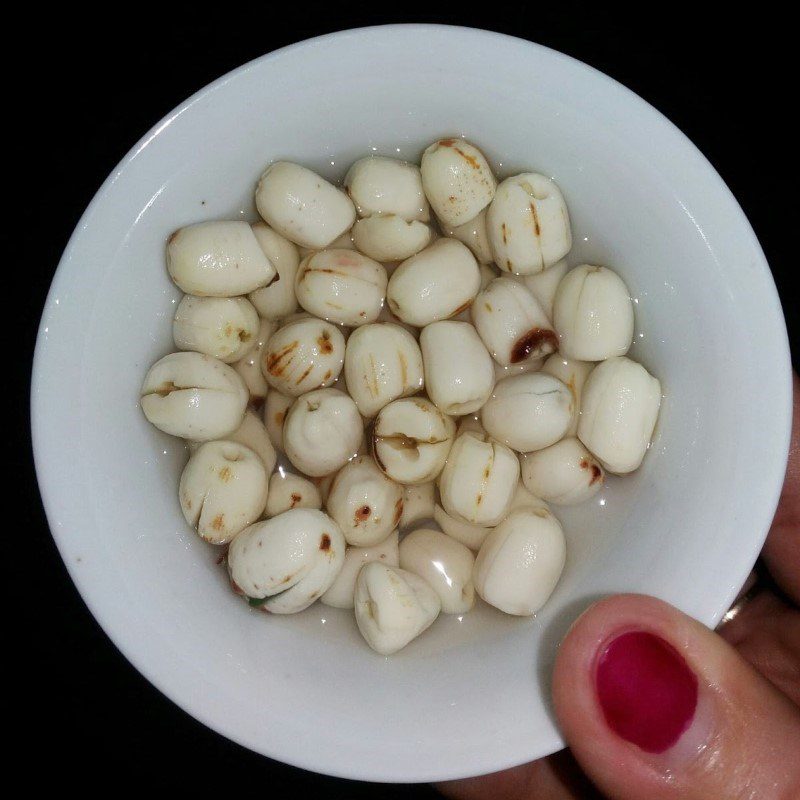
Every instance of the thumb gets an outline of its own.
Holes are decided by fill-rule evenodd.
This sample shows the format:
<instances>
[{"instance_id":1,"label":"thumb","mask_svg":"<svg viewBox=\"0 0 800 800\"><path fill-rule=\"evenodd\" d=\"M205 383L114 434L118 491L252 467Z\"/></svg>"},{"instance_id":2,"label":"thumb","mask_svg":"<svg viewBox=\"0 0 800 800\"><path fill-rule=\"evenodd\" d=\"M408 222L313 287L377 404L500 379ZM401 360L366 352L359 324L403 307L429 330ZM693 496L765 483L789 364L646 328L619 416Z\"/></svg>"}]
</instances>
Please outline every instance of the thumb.
<instances>
[{"instance_id":1,"label":"thumb","mask_svg":"<svg viewBox=\"0 0 800 800\"><path fill-rule=\"evenodd\" d=\"M556 661L553 690L556 712L565 736L584 771L609 797L621 800L701 799L757 797L761 799L800 797L800 712L718 636L667 604L641 595L622 595L599 602L581 616L563 641Z\"/></svg>"}]
</instances>

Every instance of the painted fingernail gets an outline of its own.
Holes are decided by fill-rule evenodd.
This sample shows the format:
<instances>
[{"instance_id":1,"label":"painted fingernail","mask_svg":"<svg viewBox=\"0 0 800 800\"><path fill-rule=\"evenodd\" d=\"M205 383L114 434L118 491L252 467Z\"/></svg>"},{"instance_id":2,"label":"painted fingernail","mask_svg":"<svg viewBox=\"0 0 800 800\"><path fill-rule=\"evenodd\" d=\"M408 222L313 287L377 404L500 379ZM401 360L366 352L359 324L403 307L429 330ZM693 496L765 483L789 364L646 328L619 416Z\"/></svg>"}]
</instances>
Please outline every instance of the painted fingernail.
<instances>
[{"instance_id":1,"label":"painted fingernail","mask_svg":"<svg viewBox=\"0 0 800 800\"><path fill-rule=\"evenodd\" d=\"M596 669L596 689L599 702L608 726L619 736L649 753L661 753L673 746L689 727L695 715L698 698L698 680L678 651L660 637L648 632L635 631L622 634L612 640L600 654Z\"/></svg>"}]
</instances>

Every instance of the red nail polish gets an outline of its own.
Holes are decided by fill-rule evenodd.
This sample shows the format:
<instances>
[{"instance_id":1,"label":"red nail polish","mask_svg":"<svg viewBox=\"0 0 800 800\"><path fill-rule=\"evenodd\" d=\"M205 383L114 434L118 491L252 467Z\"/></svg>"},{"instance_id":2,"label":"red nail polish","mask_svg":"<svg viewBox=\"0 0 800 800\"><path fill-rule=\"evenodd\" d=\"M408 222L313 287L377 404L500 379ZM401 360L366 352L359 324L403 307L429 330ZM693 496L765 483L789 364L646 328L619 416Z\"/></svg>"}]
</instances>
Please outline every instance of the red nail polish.
<instances>
[{"instance_id":1,"label":"red nail polish","mask_svg":"<svg viewBox=\"0 0 800 800\"><path fill-rule=\"evenodd\" d=\"M611 641L599 657L596 670L596 688L599 702L608 725L616 734L647 752L660 753L674 745L689 726L694 716L698 697L698 681L679 652L664 640L651 633L636 631L623 634Z\"/></svg>"}]
</instances>

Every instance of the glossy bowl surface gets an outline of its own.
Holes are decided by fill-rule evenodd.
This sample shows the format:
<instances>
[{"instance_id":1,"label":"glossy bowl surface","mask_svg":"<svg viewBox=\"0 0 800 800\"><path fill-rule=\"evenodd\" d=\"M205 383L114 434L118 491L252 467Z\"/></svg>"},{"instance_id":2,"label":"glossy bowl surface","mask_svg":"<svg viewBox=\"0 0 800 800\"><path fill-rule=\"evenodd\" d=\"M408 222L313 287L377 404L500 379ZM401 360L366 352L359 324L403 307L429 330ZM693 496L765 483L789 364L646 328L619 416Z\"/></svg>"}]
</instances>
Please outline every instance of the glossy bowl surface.
<instances>
[{"instance_id":1,"label":"glossy bowl surface","mask_svg":"<svg viewBox=\"0 0 800 800\"><path fill-rule=\"evenodd\" d=\"M548 676L557 643L571 621L590 601L609 592L653 593L711 625L724 613L757 556L775 509L783 474L790 426L790 369L785 328L775 287L758 242L740 208L716 172L685 136L648 104L608 77L564 55L521 40L477 30L432 26L392 26L348 31L301 43L253 61L208 86L158 123L117 167L84 214L61 261L43 314L32 383L33 436L38 475L50 525L68 569L92 612L119 648L156 687L206 725L258 752L305 768L352 778L403 782L453 778L499 770L554 751L563 745L549 707ZM613 479L591 505L562 512L570 549L564 577L547 608L534 619L513 619L484 606L463 617L444 617L407 649L386 660L370 651L360 638L351 614L317 605L291 619L252 612L230 593L213 553L185 527L175 491L186 449L147 424L136 401L147 366L171 350L171 320L179 295L164 269L164 241L173 229L199 220L254 215L253 191L260 172L272 159L295 159L337 180L363 154L380 153L417 161L424 146L442 135L463 135L484 149L501 176L532 168L555 177L570 207L576 244L569 261L609 264L620 271L636 299L636 339L632 354L661 379L666 393L656 439L642 469L628 479Z\"/></svg>"}]
</instances>

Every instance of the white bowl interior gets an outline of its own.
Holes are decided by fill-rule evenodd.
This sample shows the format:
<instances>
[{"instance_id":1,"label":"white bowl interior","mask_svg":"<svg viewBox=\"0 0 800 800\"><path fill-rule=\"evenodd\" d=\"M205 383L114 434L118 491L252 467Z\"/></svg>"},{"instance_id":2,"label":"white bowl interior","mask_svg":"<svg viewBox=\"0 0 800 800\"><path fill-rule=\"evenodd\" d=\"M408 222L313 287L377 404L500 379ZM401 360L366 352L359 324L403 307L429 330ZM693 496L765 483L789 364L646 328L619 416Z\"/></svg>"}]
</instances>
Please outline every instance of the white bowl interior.
<instances>
[{"instance_id":1,"label":"white bowl interior","mask_svg":"<svg viewBox=\"0 0 800 800\"><path fill-rule=\"evenodd\" d=\"M709 624L717 620L753 562L774 509L788 437L789 370L785 331L773 284L749 224L717 175L691 144L658 113L610 79L553 51L506 37L462 29L414 26L347 32L296 46L252 63L200 93L152 131L111 177L81 222L61 265L44 314L33 388L35 450L49 520L66 562L91 609L123 652L168 696L218 731L260 752L313 770L366 779L403 781L439 779L493 771L553 751L562 744L548 706L547 677L558 640L580 610L605 592L638 591L662 597ZM636 301L637 333L632 354L660 378L666 391L656 440L641 470L629 478L612 480L589 506L559 511L570 543L565 574L549 605L534 619L512 619L484 605L462 618L444 617L407 649L386 660L367 649L350 614L318 605L295 617L270 617L247 609L229 590L214 553L187 529L177 504L176 483L186 455L183 444L149 427L137 406L138 389L148 365L171 350L171 318L179 295L164 270L164 240L173 229L198 220L241 215L254 218L252 195L260 170L274 158L297 160L337 180L354 159L373 152L415 160L433 138L463 134L484 149L501 176L532 168L554 176L568 200L576 243L569 261L608 264L622 273Z\"/></svg>"}]
</instances>

